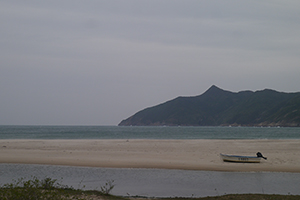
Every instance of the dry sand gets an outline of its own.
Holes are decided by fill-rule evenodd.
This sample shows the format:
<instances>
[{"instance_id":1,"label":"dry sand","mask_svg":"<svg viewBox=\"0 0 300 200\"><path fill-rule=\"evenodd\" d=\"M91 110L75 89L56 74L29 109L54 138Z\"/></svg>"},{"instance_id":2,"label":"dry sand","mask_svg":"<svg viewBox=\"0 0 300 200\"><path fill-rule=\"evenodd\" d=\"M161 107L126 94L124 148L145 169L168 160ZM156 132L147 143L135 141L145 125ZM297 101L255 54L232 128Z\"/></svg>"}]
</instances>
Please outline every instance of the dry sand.
<instances>
[{"instance_id":1,"label":"dry sand","mask_svg":"<svg viewBox=\"0 0 300 200\"><path fill-rule=\"evenodd\" d=\"M0 140L0 163L38 164L55 165L83 166L98 167L125 168L156 168L175 169L198 170L223 171L266 171L289 172L300 172L300 140L141 140L135 139L133 140ZM219 153L246 155L250 155L255 156L258 151L262 152L264 156L268 157L268 160L264 160L260 163L230 163L221 161Z\"/></svg>"}]
</instances>

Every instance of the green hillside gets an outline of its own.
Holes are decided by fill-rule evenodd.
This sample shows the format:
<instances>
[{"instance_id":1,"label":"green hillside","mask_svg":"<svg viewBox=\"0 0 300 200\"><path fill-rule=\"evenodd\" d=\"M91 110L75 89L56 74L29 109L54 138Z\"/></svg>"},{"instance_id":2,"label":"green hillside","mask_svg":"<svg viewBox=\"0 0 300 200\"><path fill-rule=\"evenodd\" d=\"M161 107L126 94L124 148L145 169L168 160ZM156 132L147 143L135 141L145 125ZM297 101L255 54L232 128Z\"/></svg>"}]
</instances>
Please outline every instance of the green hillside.
<instances>
[{"instance_id":1,"label":"green hillside","mask_svg":"<svg viewBox=\"0 0 300 200\"><path fill-rule=\"evenodd\" d=\"M232 92L223 90L213 85L206 92L201 95L192 97L179 97L161 104L141 110L132 116L120 122L119 126L159 126L163 125L174 126L226 126L230 125L235 126L300 126L300 92L294 93L285 93L267 89L260 91L253 92L251 91Z\"/></svg>"}]
</instances>

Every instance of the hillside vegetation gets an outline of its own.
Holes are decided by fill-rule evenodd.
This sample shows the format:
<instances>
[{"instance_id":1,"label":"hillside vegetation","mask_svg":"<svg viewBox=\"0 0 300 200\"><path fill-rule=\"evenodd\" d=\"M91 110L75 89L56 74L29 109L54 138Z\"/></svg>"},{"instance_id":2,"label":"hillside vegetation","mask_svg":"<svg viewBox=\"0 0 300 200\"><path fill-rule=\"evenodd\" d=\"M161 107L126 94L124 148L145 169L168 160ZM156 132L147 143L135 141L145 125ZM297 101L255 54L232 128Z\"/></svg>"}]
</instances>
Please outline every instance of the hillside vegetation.
<instances>
[{"instance_id":1,"label":"hillside vegetation","mask_svg":"<svg viewBox=\"0 0 300 200\"><path fill-rule=\"evenodd\" d=\"M232 92L223 90L213 85L204 93L198 96L190 97L179 97L161 104L141 110L132 116L124 120L119 123L120 126L161 126L165 125L170 126L256 126L281 126L300 127L300 92L294 93L288 93L280 92L268 89L254 92L250 91Z\"/></svg>"}]
</instances>

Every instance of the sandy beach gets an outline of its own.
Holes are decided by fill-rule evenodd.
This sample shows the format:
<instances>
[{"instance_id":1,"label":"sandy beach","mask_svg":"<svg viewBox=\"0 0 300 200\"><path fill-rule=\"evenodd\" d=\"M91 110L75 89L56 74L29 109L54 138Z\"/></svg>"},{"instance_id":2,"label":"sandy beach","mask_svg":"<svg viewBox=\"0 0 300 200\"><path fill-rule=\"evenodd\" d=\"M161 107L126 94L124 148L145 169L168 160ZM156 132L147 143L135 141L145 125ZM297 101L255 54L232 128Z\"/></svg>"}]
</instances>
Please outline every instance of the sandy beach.
<instances>
[{"instance_id":1,"label":"sandy beach","mask_svg":"<svg viewBox=\"0 0 300 200\"><path fill-rule=\"evenodd\" d=\"M119 140L0 140L0 163L39 164L98 167L121 168L155 168L174 169L197 170L222 171L261 171L284 172L300 172L300 140L140 140L136 139L132 140ZM269 159L264 160L260 163L233 163L223 162L219 155L220 153L244 155L250 155L254 156L259 151Z\"/></svg>"}]
</instances>

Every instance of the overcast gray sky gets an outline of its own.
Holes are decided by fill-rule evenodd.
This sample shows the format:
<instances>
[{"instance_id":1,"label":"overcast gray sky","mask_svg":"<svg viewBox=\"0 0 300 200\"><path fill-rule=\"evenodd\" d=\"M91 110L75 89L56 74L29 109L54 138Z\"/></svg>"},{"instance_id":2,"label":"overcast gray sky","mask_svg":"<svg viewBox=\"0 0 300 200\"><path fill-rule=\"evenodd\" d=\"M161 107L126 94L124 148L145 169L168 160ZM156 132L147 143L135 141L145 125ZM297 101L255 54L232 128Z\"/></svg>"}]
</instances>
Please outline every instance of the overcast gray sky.
<instances>
[{"instance_id":1,"label":"overcast gray sky","mask_svg":"<svg viewBox=\"0 0 300 200\"><path fill-rule=\"evenodd\" d=\"M179 96L192 96L202 94L213 84L223 89L233 91L250 90L255 91L267 88L287 92L300 92L300 0L294 0L180 0L62 0L1 0L0 8L0 124L5 125L116 125L122 120L142 109L159 104Z\"/></svg>"}]
</instances>

